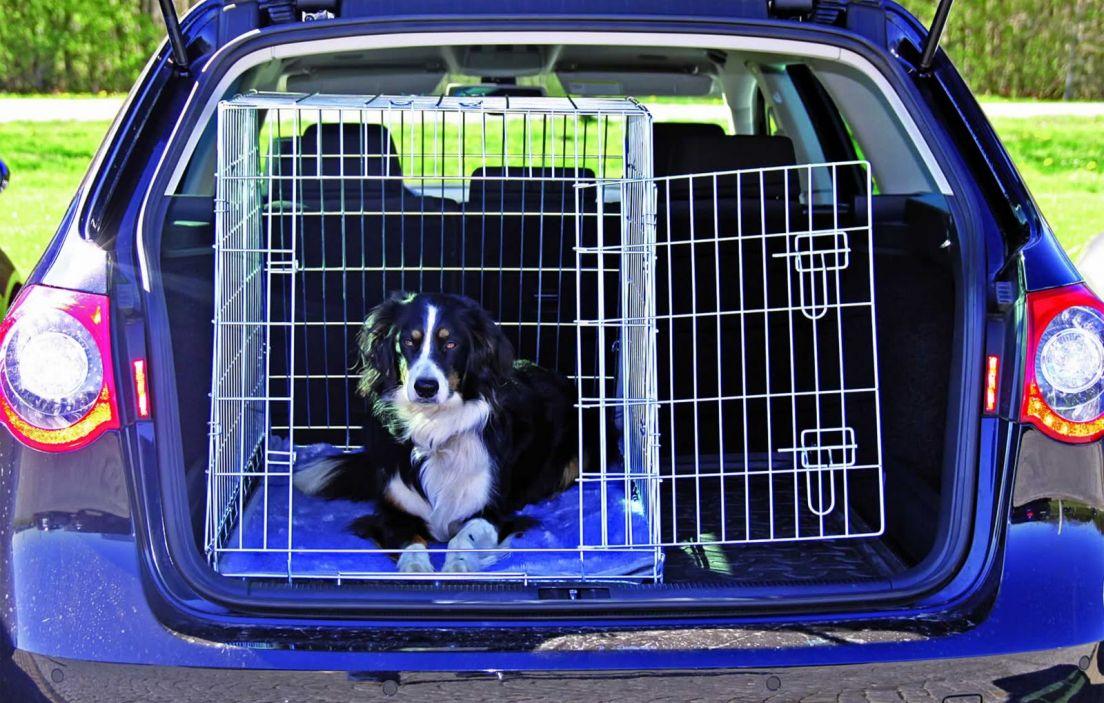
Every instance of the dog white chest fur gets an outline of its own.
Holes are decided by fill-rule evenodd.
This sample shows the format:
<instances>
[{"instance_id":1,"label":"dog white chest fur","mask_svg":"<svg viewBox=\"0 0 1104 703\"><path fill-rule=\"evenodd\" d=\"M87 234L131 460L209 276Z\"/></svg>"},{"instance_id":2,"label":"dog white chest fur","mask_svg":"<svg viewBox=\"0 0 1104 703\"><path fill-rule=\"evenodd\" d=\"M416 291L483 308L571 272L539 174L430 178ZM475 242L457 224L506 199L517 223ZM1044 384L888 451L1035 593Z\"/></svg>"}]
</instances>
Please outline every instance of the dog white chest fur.
<instances>
[{"instance_id":1,"label":"dog white chest fur","mask_svg":"<svg viewBox=\"0 0 1104 703\"><path fill-rule=\"evenodd\" d=\"M490 414L489 404L483 399L464 401L457 395L453 401L436 406L419 405L396 398L396 405L413 446L411 462L419 466L419 480L426 497L407 485L397 475L386 488L391 501L406 511L425 519L433 538L448 541L462 525L460 521L482 510L491 499L493 463L483 441L482 433Z\"/></svg>"}]
</instances>

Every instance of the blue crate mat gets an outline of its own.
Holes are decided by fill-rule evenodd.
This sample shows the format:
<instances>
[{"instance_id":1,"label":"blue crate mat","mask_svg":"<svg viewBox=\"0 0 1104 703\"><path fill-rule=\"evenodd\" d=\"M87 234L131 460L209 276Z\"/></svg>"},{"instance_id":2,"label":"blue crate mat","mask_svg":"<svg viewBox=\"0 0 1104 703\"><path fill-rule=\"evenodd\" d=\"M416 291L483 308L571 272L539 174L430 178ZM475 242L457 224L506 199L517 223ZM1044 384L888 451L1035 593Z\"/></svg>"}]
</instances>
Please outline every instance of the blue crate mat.
<instances>
[{"instance_id":1,"label":"blue crate mat","mask_svg":"<svg viewBox=\"0 0 1104 703\"><path fill-rule=\"evenodd\" d=\"M285 576L362 578L374 573L396 574L395 562L387 554L295 551L306 549L329 550L372 549L377 545L348 532L349 522L374 510L374 503L343 500L329 500L305 495L289 487L287 477L275 476L256 481L240 520L224 546L231 549L248 550L225 552L220 556L218 570L225 575ZM483 573L501 573L504 579L564 577L594 578L639 577L653 574L654 551L642 547L578 552L580 514L584 515L584 544L601 545L602 493L600 482L589 482L581 490L578 484L549 500L526 507L521 514L535 519L538 524L510 540L511 549L541 548L561 551L536 552L512 551L483 569ZM605 482L607 544L625 545L625 481L615 480ZM643 505L630 489L630 527L634 544L647 544L649 531ZM296 447L297 468L318 456L341 453L331 445L320 444ZM289 506L294 519L290 568L287 549ZM436 571L441 569L446 555L442 552L430 555ZM448 545L437 543L428 546L444 550ZM266 523L268 551L264 552ZM580 489L583 499L580 511Z\"/></svg>"}]
</instances>

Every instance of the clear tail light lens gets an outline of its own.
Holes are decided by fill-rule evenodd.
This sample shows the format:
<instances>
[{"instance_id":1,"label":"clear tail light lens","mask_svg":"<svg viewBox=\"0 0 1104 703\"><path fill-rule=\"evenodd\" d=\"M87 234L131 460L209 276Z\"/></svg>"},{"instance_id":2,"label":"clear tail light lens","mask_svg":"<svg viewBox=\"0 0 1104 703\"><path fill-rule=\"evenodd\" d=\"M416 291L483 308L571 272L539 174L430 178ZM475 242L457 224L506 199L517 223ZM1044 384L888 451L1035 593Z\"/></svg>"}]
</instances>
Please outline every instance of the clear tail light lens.
<instances>
[{"instance_id":1,"label":"clear tail light lens","mask_svg":"<svg viewBox=\"0 0 1104 703\"><path fill-rule=\"evenodd\" d=\"M0 421L24 444L43 451L61 451L75 449L88 444L107 430L119 427L119 414L111 365L108 300L105 296L30 285L22 293L0 326Z\"/></svg>"},{"instance_id":2,"label":"clear tail light lens","mask_svg":"<svg viewBox=\"0 0 1104 703\"><path fill-rule=\"evenodd\" d=\"M1028 341L1022 417L1050 436L1064 441L1089 442L1104 436L1104 305L1082 284L1032 293L1027 296Z\"/></svg>"}]
</instances>

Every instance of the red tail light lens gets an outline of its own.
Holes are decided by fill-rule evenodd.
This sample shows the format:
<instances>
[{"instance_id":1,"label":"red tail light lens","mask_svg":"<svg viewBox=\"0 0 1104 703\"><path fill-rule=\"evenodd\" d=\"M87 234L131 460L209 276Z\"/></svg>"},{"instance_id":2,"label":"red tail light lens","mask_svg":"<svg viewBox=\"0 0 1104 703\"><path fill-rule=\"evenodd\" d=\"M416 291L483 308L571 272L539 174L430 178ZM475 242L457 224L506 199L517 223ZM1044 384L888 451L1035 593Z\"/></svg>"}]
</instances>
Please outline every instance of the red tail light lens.
<instances>
[{"instance_id":1,"label":"red tail light lens","mask_svg":"<svg viewBox=\"0 0 1104 703\"><path fill-rule=\"evenodd\" d=\"M998 406L999 374L999 357L995 355L988 355L986 359L985 404L985 411L991 413L996 411Z\"/></svg>"},{"instance_id":2,"label":"red tail light lens","mask_svg":"<svg viewBox=\"0 0 1104 703\"><path fill-rule=\"evenodd\" d=\"M136 359L132 363L135 391L135 399L137 407L138 417L142 419L148 419L150 415L149 390L145 359Z\"/></svg>"},{"instance_id":3,"label":"red tail light lens","mask_svg":"<svg viewBox=\"0 0 1104 703\"><path fill-rule=\"evenodd\" d=\"M119 427L119 415L111 366L108 299L104 296L41 286L28 286L0 324L0 421L24 444L43 451L65 451L85 446L107 430Z\"/></svg>"},{"instance_id":4,"label":"red tail light lens","mask_svg":"<svg viewBox=\"0 0 1104 703\"><path fill-rule=\"evenodd\" d=\"M1022 418L1053 438L1071 442L1089 442L1104 436L1104 304L1082 284L1027 294L1028 341Z\"/></svg>"}]
</instances>

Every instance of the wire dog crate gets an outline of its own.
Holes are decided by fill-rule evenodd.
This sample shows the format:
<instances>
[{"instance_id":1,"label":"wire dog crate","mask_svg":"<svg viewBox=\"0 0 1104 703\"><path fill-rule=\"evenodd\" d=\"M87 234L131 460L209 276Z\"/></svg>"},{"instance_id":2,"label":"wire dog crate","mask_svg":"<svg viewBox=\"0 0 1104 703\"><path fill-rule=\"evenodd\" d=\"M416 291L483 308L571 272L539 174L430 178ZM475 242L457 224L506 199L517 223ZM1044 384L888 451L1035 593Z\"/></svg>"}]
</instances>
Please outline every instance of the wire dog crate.
<instances>
[{"instance_id":1,"label":"wire dog crate","mask_svg":"<svg viewBox=\"0 0 1104 703\"><path fill-rule=\"evenodd\" d=\"M393 291L458 293L474 298L498 320L520 357L564 373L578 388L580 446L600 447L568 493L534 509L546 532L502 547L488 571L461 577L501 580L660 580L666 548L870 536L882 532L882 477L869 204L870 180L865 162L794 166L654 178L651 115L632 100L548 98L467 98L253 94L225 102L219 108L216 212L215 335L205 551L216 571L228 576L343 580L446 579L450 574L398 574L382 549L346 533L335 511L350 519L366 512L365 505L314 505L290 485L295 464L307 456L356 449L363 405L355 395L354 338L369 310ZM876 510L860 515L851 508L857 495Z\"/></svg>"}]
</instances>

